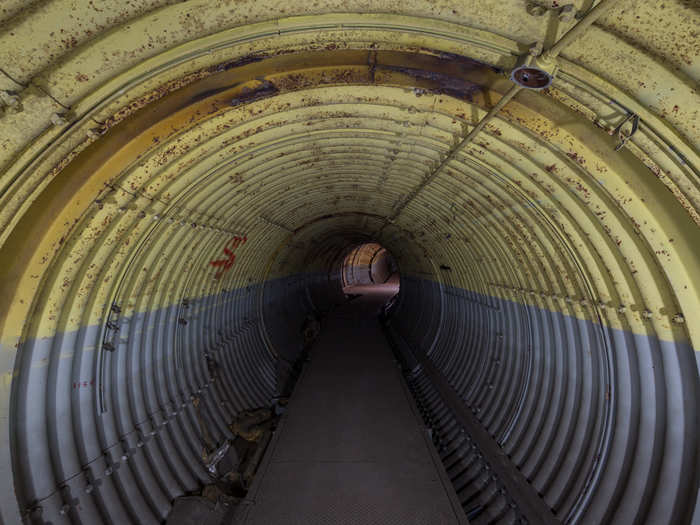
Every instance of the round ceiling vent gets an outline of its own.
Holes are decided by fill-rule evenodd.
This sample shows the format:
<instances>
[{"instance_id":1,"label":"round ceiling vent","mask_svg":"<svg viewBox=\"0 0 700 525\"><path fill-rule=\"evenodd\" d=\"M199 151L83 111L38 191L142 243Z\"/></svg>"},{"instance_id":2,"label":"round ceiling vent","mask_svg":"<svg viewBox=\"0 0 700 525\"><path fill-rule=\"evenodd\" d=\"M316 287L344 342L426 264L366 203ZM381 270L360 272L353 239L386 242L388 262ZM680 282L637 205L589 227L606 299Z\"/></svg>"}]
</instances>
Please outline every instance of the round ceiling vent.
<instances>
[{"instance_id":1,"label":"round ceiling vent","mask_svg":"<svg viewBox=\"0 0 700 525\"><path fill-rule=\"evenodd\" d=\"M553 78L549 73L537 67L530 65L524 65L515 68L512 72L510 78L513 82L524 88L538 90L545 89L551 85Z\"/></svg>"}]
</instances>

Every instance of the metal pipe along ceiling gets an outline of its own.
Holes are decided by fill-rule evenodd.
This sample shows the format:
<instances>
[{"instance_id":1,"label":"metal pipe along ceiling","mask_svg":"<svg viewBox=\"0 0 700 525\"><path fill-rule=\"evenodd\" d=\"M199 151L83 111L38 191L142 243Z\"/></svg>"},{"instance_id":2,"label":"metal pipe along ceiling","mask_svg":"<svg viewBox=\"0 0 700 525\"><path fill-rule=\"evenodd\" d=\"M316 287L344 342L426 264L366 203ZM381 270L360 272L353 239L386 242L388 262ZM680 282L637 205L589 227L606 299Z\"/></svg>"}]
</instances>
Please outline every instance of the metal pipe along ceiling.
<instances>
[{"instance_id":1,"label":"metal pipe along ceiling","mask_svg":"<svg viewBox=\"0 0 700 525\"><path fill-rule=\"evenodd\" d=\"M692 2L622 0L602 9L562 44L552 47L595 3L576 0L567 8L546 1L532 9L519 0L425 1L302 0L286 5L269 0L228 2L6 0L0 8L0 275L1 390L0 509L3 523L159 523L168 513L174 498L208 480L203 457L231 434L227 425L240 410L268 404L282 390L301 345L300 327L309 312L323 313L342 299L340 269L348 248L372 240L389 250L401 270L401 290L388 329L413 367L409 382L426 410L431 410L445 448L462 446L450 423L463 409L559 522L589 524L679 524L698 519L698 351L700 347L700 187L697 130L700 14ZM527 74L552 82L546 89L512 89L511 71L522 66Z\"/></svg>"}]
</instances>

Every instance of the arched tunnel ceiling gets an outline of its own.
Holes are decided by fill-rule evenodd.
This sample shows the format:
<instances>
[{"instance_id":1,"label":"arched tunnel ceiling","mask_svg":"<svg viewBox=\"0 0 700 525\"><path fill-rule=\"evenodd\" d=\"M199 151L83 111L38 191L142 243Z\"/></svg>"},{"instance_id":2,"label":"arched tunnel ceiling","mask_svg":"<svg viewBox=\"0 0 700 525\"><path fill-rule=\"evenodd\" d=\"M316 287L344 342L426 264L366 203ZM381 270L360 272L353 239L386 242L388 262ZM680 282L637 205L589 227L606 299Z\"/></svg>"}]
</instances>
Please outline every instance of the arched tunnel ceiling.
<instances>
[{"instance_id":1,"label":"arched tunnel ceiling","mask_svg":"<svg viewBox=\"0 0 700 525\"><path fill-rule=\"evenodd\" d=\"M678 436L657 440L665 419L653 422L656 477L672 484L697 483L697 352L700 348L700 203L698 101L700 11L694 1L618 1L548 64L557 70L550 88L513 93L509 73L538 41L546 51L582 18L594 1L574 0L575 18L548 1L538 17L525 1L301 1L288 5L277 2L9 0L0 5L0 318L3 382L0 403L4 420L0 465L7 488L0 505L8 521L54 493L89 456L67 460L54 452L37 453L36 462L53 463L54 478L36 481L37 465L25 466L13 421L30 388L50 401L56 389L71 397L70 382L56 384L62 366L72 366L73 387L85 377L100 383L71 349L54 354L37 349L35 342L106 325L113 303L127 317L294 276L329 272L350 244L375 240L391 251L404 275L440 284L442 290L463 290L556 313L623 333L674 344L679 358L654 357L665 371L638 376L656 383L654 411L680 414ZM506 93L505 106L467 144L461 142ZM271 356L282 354L263 319L258 330ZM614 376L633 373L610 363L601 385L615 384ZM670 512L688 514L685 487ZM600 504L602 516L611 520L615 512ZM670 507L650 505L650 517ZM637 416L647 405L629 402ZM43 407L49 419L64 412ZM264 309L265 285L255 308Z\"/></svg>"}]
</instances>

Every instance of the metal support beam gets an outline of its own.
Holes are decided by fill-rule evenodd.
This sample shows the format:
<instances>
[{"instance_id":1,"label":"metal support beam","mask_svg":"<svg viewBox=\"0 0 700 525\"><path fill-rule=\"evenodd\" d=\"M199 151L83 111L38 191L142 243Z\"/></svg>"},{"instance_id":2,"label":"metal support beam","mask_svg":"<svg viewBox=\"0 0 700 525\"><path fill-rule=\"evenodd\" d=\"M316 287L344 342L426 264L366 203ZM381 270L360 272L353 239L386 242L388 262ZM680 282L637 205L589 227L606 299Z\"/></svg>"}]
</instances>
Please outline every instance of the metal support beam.
<instances>
[{"instance_id":1,"label":"metal support beam","mask_svg":"<svg viewBox=\"0 0 700 525\"><path fill-rule=\"evenodd\" d=\"M418 185L386 220L384 224L377 233L381 232L385 228L387 224L392 222L398 217L408 204L416 198L418 194L440 174L447 164L455 158L478 134L485 126L488 122L492 120L509 101L513 99L522 88L517 85L513 85L509 91L502 97L462 140L451 149L447 155L433 171Z\"/></svg>"},{"instance_id":2,"label":"metal support beam","mask_svg":"<svg viewBox=\"0 0 700 525\"><path fill-rule=\"evenodd\" d=\"M516 84L496 104L457 145L453 147L443 161L418 185L386 220L377 233L378 234L390 223L396 220L408 204L414 200L421 191L437 177L448 163L473 140L476 136L523 87ZM597 20L611 9L619 0L603 0L589 11L586 16L582 19L545 53L540 55L539 62L550 63L569 45L584 34L586 30Z\"/></svg>"},{"instance_id":3,"label":"metal support beam","mask_svg":"<svg viewBox=\"0 0 700 525\"><path fill-rule=\"evenodd\" d=\"M619 2L621 0L603 0L594 7L571 29L561 38L547 51L542 56L543 61L550 61L554 59L567 47L576 40L581 37L590 26Z\"/></svg>"}]
</instances>

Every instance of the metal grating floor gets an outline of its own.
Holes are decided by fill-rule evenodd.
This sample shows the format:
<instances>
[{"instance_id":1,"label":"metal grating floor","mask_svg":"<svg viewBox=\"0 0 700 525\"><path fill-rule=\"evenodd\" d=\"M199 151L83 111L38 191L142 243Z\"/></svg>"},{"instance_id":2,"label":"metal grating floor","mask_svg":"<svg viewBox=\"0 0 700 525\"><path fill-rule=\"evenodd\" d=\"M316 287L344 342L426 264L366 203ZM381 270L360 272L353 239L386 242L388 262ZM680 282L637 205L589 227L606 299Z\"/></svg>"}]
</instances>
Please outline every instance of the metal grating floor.
<instances>
[{"instance_id":1,"label":"metal grating floor","mask_svg":"<svg viewBox=\"0 0 700 525\"><path fill-rule=\"evenodd\" d=\"M288 409L271 444L246 502L239 507L234 523L244 525L439 525L467 524L466 519L419 417L377 319L378 308L396 290L390 286L364 288L353 292L366 294L344 305L331 314L296 387Z\"/></svg>"}]
</instances>

